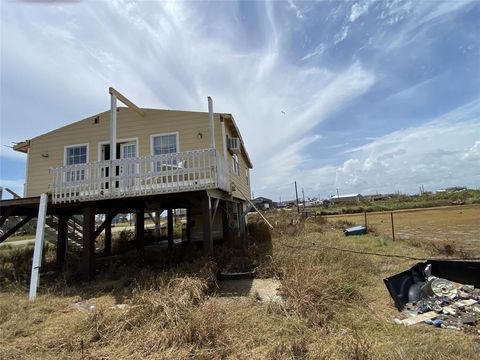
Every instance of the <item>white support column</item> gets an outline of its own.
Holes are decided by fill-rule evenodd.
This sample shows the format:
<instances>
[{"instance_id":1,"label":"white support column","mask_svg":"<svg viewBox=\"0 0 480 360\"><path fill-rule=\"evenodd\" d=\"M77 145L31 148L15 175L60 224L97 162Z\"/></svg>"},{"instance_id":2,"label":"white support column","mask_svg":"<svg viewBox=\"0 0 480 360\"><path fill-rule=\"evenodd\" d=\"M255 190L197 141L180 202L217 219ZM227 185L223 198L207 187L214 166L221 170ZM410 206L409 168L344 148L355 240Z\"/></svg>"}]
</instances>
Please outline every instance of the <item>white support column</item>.
<instances>
[{"instance_id":1,"label":"white support column","mask_svg":"<svg viewBox=\"0 0 480 360\"><path fill-rule=\"evenodd\" d=\"M209 122L210 136L211 143L210 146L213 149L215 149L215 139L214 122L213 103L212 99L209 95L208 100Z\"/></svg>"},{"instance_id":2,"label":"white support column","mask_svg":"<svg viewBox=\"0 0 480 360\"><path fill-rule=\"evenodd\" d=\"M113 192L115 188L115 182L113 178L116 174L116 168L113 164L112 161L117 159L117 149L116 144L117 140L117 99L115 94L111 92L111 98L110 121L110 163L111 165L109 171L109 175L110 179L109 184L109 191Z\"/></svg>"},{"instance_id":3,"label":"white support column","mask_svg":"<svg viewBox=\"0 0 480 360\"><path fill-rule=\"evenodd\" d=\"M223 152L225 160L227 160L227 143L225 125L225 120L222 115L221 118L221 130L222 138Z\"/></svg>"},{"instance_id":4,"label":"white support column","mask_svg":"<svg viewBox=\"0 0 480 360\"><path fill-rule=\"evenodd\" d=\"M115 160L117 157L116 143L117 127L117 99L115 94L111 94L111 98L110 121L110 160Z\"/></svg>"},{"instance_id":5,"label":"white support column","mask_svg":"<svg viewBox=\"0 0 480 360\"><path fill-rule=\"evenodd\" d=\"M39 274L41 266L42 255L44 244L44 238L45 222L47 209L48 197L46 193L42 193L40 197L40 202L37 223L36 231L36 235L33 258L31 276L29 296L29 300L35 300L37 293L37 289L39 285Z\"/></svg>"}]
</instances>

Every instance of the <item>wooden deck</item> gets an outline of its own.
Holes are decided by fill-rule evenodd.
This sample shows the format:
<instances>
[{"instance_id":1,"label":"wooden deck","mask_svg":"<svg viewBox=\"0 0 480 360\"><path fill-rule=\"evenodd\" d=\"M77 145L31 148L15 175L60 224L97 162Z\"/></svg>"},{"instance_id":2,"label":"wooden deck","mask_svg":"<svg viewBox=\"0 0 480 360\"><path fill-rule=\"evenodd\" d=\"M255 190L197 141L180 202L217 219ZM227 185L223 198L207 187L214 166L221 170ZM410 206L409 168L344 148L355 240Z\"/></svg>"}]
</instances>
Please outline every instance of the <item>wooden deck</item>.
<instances>
[{"instance_id":1,"label":"wooden deck","mask_svg":"<svg viewBox=\"0 0 480 360\"><path fill-rule=\"evenodd\" d=\"M155 194L148 194L141 196L133 196L121 198L55 203L50 198L47 208L47 214L56 216L57 244L57 267L62 270L66 263L66 249L69 230L74 215L82 215L83 220L80 225L82 236L80 240L81 254L81 275L87 281L94 277L96 268L95 261L96 256L95 240L101 233L105 231L105 245L104 254L111 254L112 220L117 213L136 213L135 234L138 263L142 264L145 257L144 241L145 213L167 210L168 214L168 247L173 248L173 209L185 208L187 213L187 239L191 239L191 228L201 232L203 239L203 245L206 252L213 252L213 226L216 217L221 217L221 223L223 227L223 237L228 236L228 219L234 215L228 213L230 207L226 204L238 202L228 193L216 189L214 190L201 190L177 193ZM5 200L0 201L0 214L1 226L9 216L20 216L24 218L19 223L25 224L38 215L40 201L40 197ZM102 224L96 226L95 217L98 213L104 215L104 220ZM198 217L195 225L192 220L192 211L196 212ZM6 237L2 235L2 242L19 228L15 227Z\"/></svg>"},{"instance_id":2,"label":"wooden deck","mask_svg":"<svg viewBox=\"0 0 480 360\"><path fill-rule=\"evenodd\" d=\"M52 177L51 190L53 204L62 203L132 197L139 197L157 194L177 193L201 190L219 189L230 193L229 173L225 158L214 149L207 149L152 156L128 158L111 161L102 161L58 167L50 169Z\"/></svg>"}]
</instances>

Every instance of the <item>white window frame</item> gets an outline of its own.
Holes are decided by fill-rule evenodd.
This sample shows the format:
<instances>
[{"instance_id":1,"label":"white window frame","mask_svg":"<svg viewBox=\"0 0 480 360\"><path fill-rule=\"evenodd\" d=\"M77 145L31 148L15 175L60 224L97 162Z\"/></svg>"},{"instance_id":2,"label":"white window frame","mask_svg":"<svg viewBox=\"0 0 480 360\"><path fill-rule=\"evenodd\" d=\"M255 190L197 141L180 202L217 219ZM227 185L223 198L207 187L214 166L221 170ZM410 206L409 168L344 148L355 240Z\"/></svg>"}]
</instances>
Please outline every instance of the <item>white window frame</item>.
<instances>
[{"instance_id":1,"label":"white window frame","mask_svg":"<svg viewBox=\"0 0 480 360\"><path fill-rule=\"evenodd\" d=\"M64 145L64 160L63 162L64 166L67 166L67 149L78 147L86 147L86 162L83 164L88 164L89 162L89 143L84 143L80 144ZM84 180L88 178L88 172L86 169L84 175ZM67 172L64 172L64 181L67 182L67 174ZM70 180L69 182L74 182L78 180L76 180Z\"/></svg>"},{"instance_id":2,"label":"white window frame","mask_svg":"<svg viewBox=\"0 0 480 360\"><path fill-rule=\"evenodd\" d=\"M239 158L237 154L233 154L232 157L232 166L233 172L238 178L240 175L240 163Z\"/></svg>"},{"instance_id":3,"label":"white window frame","mask_svg":"<svg viewBox=\"0 0 480 360\"><path fill-rule=\"evenodd\" d=\"M152 134L150 136L150 154L153 156L160 155L164 155L162 154L155 154L154 151L154 140L156 137L167 136L175 135L176 139L176 153L180 152L179 132L177 131L175 132L162 133ZM159 172L157 163L158 164L162 165L158 162L152 161L151 166L152 171L155 172ZM171 166L176 164L166 164Z\"/></svg>"},{"instance_id":4,"label":"white window frame","mask_svg":"<svg viewBox=\"0 0 480 360\"><path fill-rule=\"evenodd\" d=\"M134 138L118 139L117 139L116 143L118 144L130 142L136 141L136 157L139 157L139 138L137 137L132 137ZM104 161L101 156L102 156L102 146L105 145L110 144L110 140L105 140L107 141L102 141L98 142L98 156L97 154L98 161Z\"/></svg>"},{"instance_id":5,"label":"white window frame","mask_svg":"<svg viewBox=\"0 0 480 360\"><path fill-rule=\"evenodd\" d=\"M125 143L135 142L136 146L136 157L139 157L139 138L137 137L131 137L133 138L117 139L116 141L116 145L120 144ZM102 146L105 145L109 145L111 141L107 140L104 140L106 141L100 141L98 142L97 157L99 162L104 161L109 161L107 160L103 160L102 157ZM101 175L103 179L106 173L105 167L103 167L102 170ZM136 172L139 173L140 169L139 164L137 164L136 168ZM105 182L102 187L106 187ZM121 149L120 151L120 157L121 155Z\"/></svg>"},{"instance_id":6,"label":"white window frame","mask_svg":"<svg viewBox=\"0 0 480 360\"><path fill-rule=\"evenodd\" d=\"M177 130L176 132L162 133L154 134L150 135L150 153L153 157L155 155L154 152L154 138L157 137L163 136L176 135L176 152L180 152L179 133Z\"/></svg>"}]
</instances>

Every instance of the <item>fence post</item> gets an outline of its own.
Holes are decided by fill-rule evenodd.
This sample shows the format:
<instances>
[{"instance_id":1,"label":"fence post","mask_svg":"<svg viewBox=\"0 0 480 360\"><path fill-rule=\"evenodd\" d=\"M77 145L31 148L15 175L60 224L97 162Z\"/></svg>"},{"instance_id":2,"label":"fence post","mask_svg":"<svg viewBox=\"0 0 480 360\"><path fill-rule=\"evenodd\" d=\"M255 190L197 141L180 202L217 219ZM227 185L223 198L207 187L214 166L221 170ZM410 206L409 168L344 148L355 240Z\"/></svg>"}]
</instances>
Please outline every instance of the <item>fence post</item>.
<instances>
[{"instance_id":1,"label":"fence post","mask_svg":"<svg viewBox=\"0 0 480 360\"><path fill-rule=\"evenodd\" d=\"M395 241L395 234L394 227L393 212L391 212L391 220L392 236L392 240Z\"/></svg>"},{"instance_id":2,"label":"fence post","mask_svg":"<svg viewBox=\"0 0 480 360\"><path fill-rule=\"evenodd\" d=\"M364 225L367 230L368 233L367 220L367 214L368 213L364 212Z\"/></svg>"}]
</instances>

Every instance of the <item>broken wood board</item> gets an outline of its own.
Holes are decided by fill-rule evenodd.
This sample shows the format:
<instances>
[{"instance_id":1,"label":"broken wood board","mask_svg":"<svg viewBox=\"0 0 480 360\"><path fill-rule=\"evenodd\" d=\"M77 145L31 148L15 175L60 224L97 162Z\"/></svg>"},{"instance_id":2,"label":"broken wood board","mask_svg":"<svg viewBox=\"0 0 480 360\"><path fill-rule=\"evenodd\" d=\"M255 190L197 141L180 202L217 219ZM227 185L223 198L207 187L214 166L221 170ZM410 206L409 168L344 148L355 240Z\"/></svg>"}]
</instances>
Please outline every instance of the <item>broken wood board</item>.
<instances>
[{"instance_id":1,"label":"broken wood board","mask_svg":"<svg viewBox=\"0 0 480 360\"><path fill-rule=\"evenodd\" d=\"M408 326L423 322L426 320L433 319L437 317L438 315L435 311L431 311L411 317L400 321L400 323L406 326Z\"/></svg>"}]
</instances>

